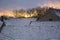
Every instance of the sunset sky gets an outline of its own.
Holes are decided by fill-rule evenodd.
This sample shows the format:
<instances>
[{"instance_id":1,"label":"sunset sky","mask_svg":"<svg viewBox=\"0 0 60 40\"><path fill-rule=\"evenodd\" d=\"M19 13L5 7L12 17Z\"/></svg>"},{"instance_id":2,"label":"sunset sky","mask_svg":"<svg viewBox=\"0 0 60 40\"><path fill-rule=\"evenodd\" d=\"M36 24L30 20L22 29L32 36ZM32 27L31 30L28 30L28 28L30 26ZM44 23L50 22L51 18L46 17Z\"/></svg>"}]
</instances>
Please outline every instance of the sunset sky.
<instances>
[{"instance_id":1,"label":"sunset sky","mask_svg":"<svg viewBox=\"0 0 60 40\"><path fill-rule=\"evenodd\" d=\"M60 0L0 0L0 10L11 9L16 9L25 8L23 9L31 8L39 6L46 6L51 7L51 6L56 8L60 8Z\"/></svg>"}]
</instances>

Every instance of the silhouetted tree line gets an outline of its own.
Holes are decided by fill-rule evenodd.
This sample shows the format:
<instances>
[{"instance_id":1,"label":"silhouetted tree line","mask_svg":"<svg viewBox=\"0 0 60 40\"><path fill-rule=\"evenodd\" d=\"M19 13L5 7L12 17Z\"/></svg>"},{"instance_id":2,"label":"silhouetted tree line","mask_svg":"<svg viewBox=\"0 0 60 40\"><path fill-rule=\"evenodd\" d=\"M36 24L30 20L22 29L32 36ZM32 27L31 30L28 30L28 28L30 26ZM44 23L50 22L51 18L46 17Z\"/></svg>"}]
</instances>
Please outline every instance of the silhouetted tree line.
<instances>
[{"instance_id":1,"label":"silhouetted tree line","mask_svg":"<svg viewBox=\"0 0 60 40\"><path fill-rule=\"evenodd\" d=\"M37 7L35 8L28 9L26 10L22 9L18 10L14 10L14 14L15 13L17 14L15 15L16 17L18 13L21 13L26 12L30 14L30 13L34 13L34 11L37 11L37 15L38 13L37 17L38 19L43 17L44 16L48 13L50 12L59 11L60 13L60 9L49 8L45 7L46 8Z\"/></svg>"}]
</instances>

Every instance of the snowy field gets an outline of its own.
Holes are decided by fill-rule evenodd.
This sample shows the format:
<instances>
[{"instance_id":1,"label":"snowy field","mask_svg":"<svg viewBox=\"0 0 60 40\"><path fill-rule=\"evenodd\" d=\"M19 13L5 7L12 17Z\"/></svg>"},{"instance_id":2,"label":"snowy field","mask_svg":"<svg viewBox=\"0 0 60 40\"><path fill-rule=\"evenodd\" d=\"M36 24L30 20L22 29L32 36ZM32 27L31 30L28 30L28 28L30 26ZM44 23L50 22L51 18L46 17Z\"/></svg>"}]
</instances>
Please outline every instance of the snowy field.
<instances>
[{"instance_id":1,"label":"snowy field","mask_svg":"<svg viewBox=\"0 0 60 40\"><path fill-rule=\"evenodd\" d=\"M6 26L5 26L0 34L0 40L60 40L60 22L59 21L51 22L47 22L49 21L45 22L36 21L36 19L34 18L30 19L32 18L26 19L20 18L22 19L14 19L6 20L5 23L6 21ZM30 23L32 20L33 22L30 24Z\"/></svg>"}]
</instances>

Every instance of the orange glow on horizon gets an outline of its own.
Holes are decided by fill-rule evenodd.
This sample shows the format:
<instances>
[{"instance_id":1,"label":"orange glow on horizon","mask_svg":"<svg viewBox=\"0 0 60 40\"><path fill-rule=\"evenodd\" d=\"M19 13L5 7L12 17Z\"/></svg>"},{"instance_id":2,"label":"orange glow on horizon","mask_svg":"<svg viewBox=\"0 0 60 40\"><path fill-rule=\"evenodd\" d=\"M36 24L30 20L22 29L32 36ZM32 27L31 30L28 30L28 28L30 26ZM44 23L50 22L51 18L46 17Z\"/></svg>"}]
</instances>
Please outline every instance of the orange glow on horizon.
<instances>
[{"instance_id":1,"label":"orange glow on horizon","mask_svg":"<svg viewBox=\"0 0 60 40\"><path fill-rule=\"evenodd\" d=\"M30 17L37 16L37 12L35 11L34 13L30 13L30 14L26 12L19 13L15 13L12 11L0 11L0 16L12 17L14 18L21 17L29 18Z\"/></svg>"}]
</instances>

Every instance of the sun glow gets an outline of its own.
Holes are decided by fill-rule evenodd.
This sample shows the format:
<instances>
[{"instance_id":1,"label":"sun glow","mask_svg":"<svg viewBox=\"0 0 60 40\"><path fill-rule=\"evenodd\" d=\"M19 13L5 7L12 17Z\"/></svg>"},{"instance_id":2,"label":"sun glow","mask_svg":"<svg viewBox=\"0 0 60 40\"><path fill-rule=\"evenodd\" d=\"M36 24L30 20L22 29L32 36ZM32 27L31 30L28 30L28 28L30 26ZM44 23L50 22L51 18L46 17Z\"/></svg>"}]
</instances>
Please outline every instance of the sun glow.
<instances>
[{"instance_id":1,"label":"sun glow","mask_svg":"<svg viewBox=\"0 0 60 40\"><path fill-rule=\"evenodd\" d=\"M20 17L29 18L35 16L37 16L37 12L35 11L32 13L25 12L19 13L20 12L15 13L12 11L0 11L0 16L12 17L15 18Z\"/></svg>"},{"instance_id":2,"label":"sun glow","mask_svg":"<svg viewBox=\"0 0 60 40\"><path fill-rule=\"evenodd\" d=\"M11 11L0 11L0 16L12 17L15 17L13 12Z\"/></svg>"}]
</instances>

